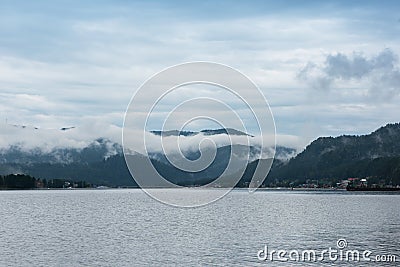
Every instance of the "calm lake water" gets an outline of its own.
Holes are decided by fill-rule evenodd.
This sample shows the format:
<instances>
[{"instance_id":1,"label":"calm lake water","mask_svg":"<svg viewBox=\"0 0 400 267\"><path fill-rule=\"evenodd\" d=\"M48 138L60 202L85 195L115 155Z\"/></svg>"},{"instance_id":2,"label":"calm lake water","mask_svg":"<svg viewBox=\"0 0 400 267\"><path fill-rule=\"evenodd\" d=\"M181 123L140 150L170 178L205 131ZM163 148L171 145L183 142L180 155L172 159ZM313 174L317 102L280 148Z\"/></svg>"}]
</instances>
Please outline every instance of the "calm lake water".
<instances>
[{"instance_id":1,"label":"calm lake water","mask_svg":"<svg viewBox=\"0 0 400 267\"><path fill-rule=\"evenodd\" d=\"M138 189L126 190L0 191L0 266L294 266L337 266L399 266L400 256L400 194L357 193L330 191L261 191L251 194L244 190L235 190L217 202L200 208L176 208L157 202ZM380 263L332 261L326 256L323 262L298 262L293 260L289 262L261 261L256 255L267 245L269 250L297 250L301 253L306 250L338 249L337 240L343 238L347 240L347 250L371 251L373 255L395 255L398 263ZM176 194L190 194L187 190Z\"/></svg>"}]
</instances>

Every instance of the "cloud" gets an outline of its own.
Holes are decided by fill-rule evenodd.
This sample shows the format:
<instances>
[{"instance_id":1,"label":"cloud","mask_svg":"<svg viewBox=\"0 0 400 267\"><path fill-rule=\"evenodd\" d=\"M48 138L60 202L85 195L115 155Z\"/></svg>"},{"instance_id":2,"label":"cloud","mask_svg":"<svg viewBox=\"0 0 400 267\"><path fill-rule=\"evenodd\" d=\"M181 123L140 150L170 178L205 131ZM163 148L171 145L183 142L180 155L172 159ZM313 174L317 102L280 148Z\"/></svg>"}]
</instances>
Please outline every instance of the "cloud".
<instances>
[{"instance_id":1,"label":"cloud","mask_svg":"<svg viewBox=\"0 0 400 267\"><path fill-rule=\"evenodd\" d=\"M60 130L60 128L38 128L32 125L16 125L1 123L0 126L0 149L7 149L12 146L17 146L23 150L28 151L36 149L40 149L44 152L49 152L56 148L83 148L87 146L95 140L99 138L105 137L114 142L121 143L121 128L99 120L84 118L85 123L74 128L64 131Z\"/></svg>"},{"instance_id":2,"label":"cloud","mask_svg":"<svg viewBox=\"0 0 400 267\"><path fill-rule=\"evenodd\" d=\"M387 48L382 51L378 54L369 58L359 53L353 53L352 58L346 55L341 53L334 55L327 55L324 71L328 76L334 79L341 79L345 80L356 79L361 79L367 76L372 75L378 75L382 76L388 73L398 72L396 66L398 62L398 57L391 49Z\"/></svg>"},{"instance_id":3,"label":"cloud","mask_svg":"<svg viewBox=\"0 0 400 267\"><path fill-rule=\"evenodd\" d=\"M301 139L298 129L313 117L319 127L312 136L340 133L340 128L349 125L359 129L358 133L366 133L364 125L382 126L389 119L398 119L393 113L396 107L388 109L376 108L382 112L371 121L371 112L355 117L352 111L335 116L337 109L332 103L360 104L359 94L368 100L389 98L398 94L399 75L396 54L400 52L398 29L398 23L393 24L391 17L397 17L398 4L383 5L371 2L362 5L350 3L278 3L256 2L251 5L224 1L217 5L208 1L184 5L173 1L137 2L120 1L92 3L79 1L54 3L49 0L33 4L21 1L10 1L2 4L0 30L0 122L8 118L9 123L24 124L56 129L62 127L72 125L87 129L88 137L82 132L82 141L103 134L104 129L119 128L119 135L125 109L133 93L147 78L168 66L191 60L206 60L219 62L230 65L242 71L257 83L272 106L279 135L293 137L291 142ZM329 98L320 99L318 94L311 108L304 108L310 101L309 90L295 90L300 87L295 75L301 67L298 77L309 87L341 93ZM0 136L3 143L14 141L14 136ZM199 89L189 91L188 95L204 95ZM377 55L372 54L386 46L392 48ZM50 142L45 135L35 143ZM30 142L30 135L20 136L22 141ZM320 129L339 129L328 133ZM173 101L164 104L169 107L174 105ZM361 49L363 53L351 53ZM342 51L336 55L331 51Z\"/></svg>"},{"instance_id":4,"label":"cloud","mask_svg":"<svg viewBox=\"0 0 400 267\"><path fill-rule=\"evenodd\" d=\"M331 54L327 55L324 62L321 64L310 62L298 72L297 78L305 82L314 89L321 90L337 89L337 87L344 83L357 82L361 88L363 81L366 88L366 96L376 99L387 100L400 95L400 72L398 64L400 58L391 49L387 48L376 55L368 57L360 53L353 52L350 56L343 53Z\"/></svg>"},{"instance_id":5,"label":"cloud","mask_svg":"<svg viewBox=\"0 0 400 267\"><path fill-rule=\"evenodd\" d=\"M320 89L325 90L329 89L333 80L332 78L327 75L321 67L316 64L312 62L308 62L306 66L300 70L297 76L298 79L304 81L310 86L315 89Z\"/></svg>"}]
</instances>

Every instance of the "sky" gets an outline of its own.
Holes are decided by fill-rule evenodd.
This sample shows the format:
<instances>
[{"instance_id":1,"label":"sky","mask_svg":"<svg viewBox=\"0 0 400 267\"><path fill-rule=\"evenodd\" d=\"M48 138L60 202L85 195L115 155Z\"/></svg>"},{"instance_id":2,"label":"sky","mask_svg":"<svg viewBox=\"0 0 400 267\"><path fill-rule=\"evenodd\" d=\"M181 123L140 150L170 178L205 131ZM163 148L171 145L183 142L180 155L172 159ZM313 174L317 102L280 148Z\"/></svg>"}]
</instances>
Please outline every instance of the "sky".
<instances>
[{"instance_id":1,"label":"sky","mask_svg":"<svg viewBox=\"0 0 400 267\"><path fill-rule=\"evenodd\" d=\"M367 134L388 123L399 122L400 94L400 3L396 1L281 1L183 1L3 1L0 6L0 146L6 146L16 142L29 143L33 146L48 145L74 145L98 137L107 137L120 143L124 114L133 94L149 77L170 66L190 61L209 61L228 65L242 72L258 86L268 101L275 120L278 144L301 148L319 136L336 136L344 134ZM164 101L164 111L172 108L186 96L214 96L229 101L221 92L212 88L187 87L179 94ZM13 129L9 124L24 125L40 128L35 133ZM76 126L70 133L59 133L56 128ZM187 130L199 130L208 125L199 123Z\"/></svg>"}]
</instances>

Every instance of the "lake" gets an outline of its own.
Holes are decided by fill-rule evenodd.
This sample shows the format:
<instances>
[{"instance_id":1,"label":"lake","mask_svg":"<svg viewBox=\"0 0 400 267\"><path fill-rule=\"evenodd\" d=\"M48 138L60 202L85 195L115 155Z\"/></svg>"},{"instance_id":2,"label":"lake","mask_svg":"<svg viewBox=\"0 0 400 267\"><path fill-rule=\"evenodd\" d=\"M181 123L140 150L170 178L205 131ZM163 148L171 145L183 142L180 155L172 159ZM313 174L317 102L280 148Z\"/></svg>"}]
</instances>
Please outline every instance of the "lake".
<instances>
[{"instance_id":1,"label":"lake","mask_svg":"<svg viewBox=\"0 0 400 267\"><path fill-rule=\"evenodd\" d=\"M400 194L360 193L340 191L300 191L260 190L251 195L245 190L235 190L216 202L199 208L176 208L155 201L139 189L108 189L104 190L56 190L0 191L0 266L294 266L398 266L400 259ZM378 256L388 262L368 262L361 258L361 262L349 261L354 258L330 259L322 250L337 249L337 256L349 250L371 251L369 259ZM323 255L324 259L309 260L301 257L305 250L315 250L318 258ZM263 260L266 245L269 253L273 250L283 250L281 261L277 260L277 254ZM191 193L184 190L177 190L177 195ZM389 262L393 255L398 262ZM341 242L339 250L337 240Z\"/></svg>"}]
</instances>

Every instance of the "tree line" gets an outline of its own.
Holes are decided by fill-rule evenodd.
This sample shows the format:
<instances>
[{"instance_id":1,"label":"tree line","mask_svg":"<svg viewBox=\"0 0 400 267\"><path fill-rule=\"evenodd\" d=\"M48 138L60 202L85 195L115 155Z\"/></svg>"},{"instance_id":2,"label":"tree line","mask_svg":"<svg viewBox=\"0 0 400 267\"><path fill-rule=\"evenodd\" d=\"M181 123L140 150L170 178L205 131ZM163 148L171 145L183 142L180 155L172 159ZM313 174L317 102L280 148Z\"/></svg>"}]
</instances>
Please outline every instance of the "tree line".
<instances>
[{"instance_id":1,"label":"tree line","mask_svg":"<svg viewBox=\"0 0 400 267\"><path fill-rule=\"evenodd\" d=\"M50 180L36 178L29 175L21 174L11 174L7 175L0 175L0 189L4 190L7 189L26 189L49 188L85 188L92 187L92 185L84 181L74 181L67 179L48 179Z\"/></svg>"}]
</instances>

